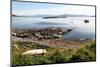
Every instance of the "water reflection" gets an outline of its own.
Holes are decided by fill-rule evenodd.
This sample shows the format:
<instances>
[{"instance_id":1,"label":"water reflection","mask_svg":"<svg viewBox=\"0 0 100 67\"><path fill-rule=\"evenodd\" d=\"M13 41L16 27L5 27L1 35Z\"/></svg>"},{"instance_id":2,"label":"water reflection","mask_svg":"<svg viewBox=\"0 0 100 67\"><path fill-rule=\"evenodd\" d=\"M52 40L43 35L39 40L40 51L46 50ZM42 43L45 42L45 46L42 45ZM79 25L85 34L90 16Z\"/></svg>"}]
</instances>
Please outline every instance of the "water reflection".
<instances>
[{"instance_id":1,"label":"water reflection","mask_svg":"<svg viewBox=\"0 0 100 67\"><path fill-rule=\"evenodd\" d=\"M30 18L26 17L28 18L24 17L12 17L12 27L15 28L20 28L24 29L29 28L27 29L31 28L29 29L36 28L40 28L55 27L60 27L66 29L74 29L72 31L68 33L63 36L64 39L78 39L91 38L95 38L95 17L73 17L63 18L55 19L57 18L53 19L48 19L36 18L28 17ZM84 20L87 19L89 20L89 23L84 23Z\"/></svg>"}]
</instances>

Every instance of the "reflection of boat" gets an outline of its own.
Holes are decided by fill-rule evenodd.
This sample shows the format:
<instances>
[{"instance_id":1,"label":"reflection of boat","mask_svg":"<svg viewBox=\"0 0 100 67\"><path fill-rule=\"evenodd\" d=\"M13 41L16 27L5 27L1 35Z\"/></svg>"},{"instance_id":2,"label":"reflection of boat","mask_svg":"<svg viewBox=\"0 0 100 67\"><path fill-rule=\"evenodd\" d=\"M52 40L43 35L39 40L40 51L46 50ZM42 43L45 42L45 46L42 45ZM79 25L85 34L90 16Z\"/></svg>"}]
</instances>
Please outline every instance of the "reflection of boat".
<instances>
[{"instance_id":1,"label":"reflection of boat","mask_svg":"<svg viewBox=\"0 0 100 67\"><path fill-rule=\"evenodd\" d=\"M73 30L71 29L67 29L67 32L71 32Z\"/></svg>"},{"instance_id":2,"label":"reflection of boat","mask_svg":"<svg viewBox=\"0 0 100 67\"><path fill-rule=\"evenodd\" d=\"M69 22L72 23L74 22Z\"/></svg>"},{"instance_id":3,"label":"reflection of boat","mask_svg":"<svg viewBox=\"0 0 100 67\"><path fill-rule=\"evenodd\" d=\"M89 20L84 20L85 23L89 23Z\"/></svg>"}]
</instances>

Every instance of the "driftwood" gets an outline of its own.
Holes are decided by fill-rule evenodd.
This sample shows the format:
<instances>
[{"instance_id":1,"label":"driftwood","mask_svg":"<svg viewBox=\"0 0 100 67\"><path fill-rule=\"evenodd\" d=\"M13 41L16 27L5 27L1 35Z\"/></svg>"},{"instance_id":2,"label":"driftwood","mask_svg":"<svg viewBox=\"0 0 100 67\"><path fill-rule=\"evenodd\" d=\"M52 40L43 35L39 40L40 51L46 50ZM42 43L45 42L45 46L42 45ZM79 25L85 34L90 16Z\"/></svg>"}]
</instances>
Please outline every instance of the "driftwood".
<instances>
[{"instance_id":1,"label":"driftwood","mask_svg":"<svg viewBox=\"0 0 100 67\"><path fill-rule=\"evenodd\" d=\"M21 54L24 55L36 55L43 54L47 52L45 49L36 49L32 50L29 50Z\"/></svg>"}]
</instances>

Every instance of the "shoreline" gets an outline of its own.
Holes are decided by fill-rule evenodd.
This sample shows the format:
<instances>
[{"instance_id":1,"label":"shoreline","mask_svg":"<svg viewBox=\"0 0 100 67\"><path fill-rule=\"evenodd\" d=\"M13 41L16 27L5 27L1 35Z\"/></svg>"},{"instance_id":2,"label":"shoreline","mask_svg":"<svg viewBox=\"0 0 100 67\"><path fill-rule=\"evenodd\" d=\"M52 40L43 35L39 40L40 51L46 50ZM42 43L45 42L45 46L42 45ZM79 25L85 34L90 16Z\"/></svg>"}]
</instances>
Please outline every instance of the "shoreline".
<instances>
[{"instance_id":1,"label":"shoreline","mask_svg":"<svg viewBox=\"0 0 100 67\"><path fill-rule=\"evenodd\" d=\"M79 44L85 43L89 41L96 40L94 39L87 39L89 38L85 39L80 39L70 40L62 39L62 37L63 35L68 33L72 31L74 29L67 29L66 31L61 29L62 28L46 28L44 29L40 29L36 30L38 29L24 30L17 30L13 31L12 36L12 41L21 42L32 42L42 46L45 46L53 48L64 48L62 47L71 48L77 48L81 45Z\"/></svg>"}]
</instances>

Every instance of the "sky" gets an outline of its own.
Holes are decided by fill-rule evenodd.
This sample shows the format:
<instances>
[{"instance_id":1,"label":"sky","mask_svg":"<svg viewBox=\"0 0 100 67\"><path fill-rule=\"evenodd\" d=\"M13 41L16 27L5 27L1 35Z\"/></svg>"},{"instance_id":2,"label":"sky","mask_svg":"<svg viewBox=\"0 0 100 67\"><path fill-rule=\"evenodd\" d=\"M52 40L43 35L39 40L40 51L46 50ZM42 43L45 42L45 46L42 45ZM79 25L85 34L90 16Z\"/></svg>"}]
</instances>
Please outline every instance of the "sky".
<instances>
[{"instance_id":1,"label":"sky","mask_svg":"<svg viewBox=\"0 0 100 67\"><path fill-rule=\"evenodd\" d=\"M31 2L33 3L29 2L21 2L13 1L12 4L12 14L21 15L31 16L38 15L55 15L70 14L80 14L84 15L82 14L87 15L93 15L94 17L95 13L95 7L91 6L87 6L73 5L69 5L55 4L41 3Z\"/></svg>"}]
</instances>

